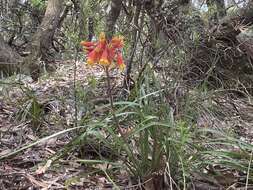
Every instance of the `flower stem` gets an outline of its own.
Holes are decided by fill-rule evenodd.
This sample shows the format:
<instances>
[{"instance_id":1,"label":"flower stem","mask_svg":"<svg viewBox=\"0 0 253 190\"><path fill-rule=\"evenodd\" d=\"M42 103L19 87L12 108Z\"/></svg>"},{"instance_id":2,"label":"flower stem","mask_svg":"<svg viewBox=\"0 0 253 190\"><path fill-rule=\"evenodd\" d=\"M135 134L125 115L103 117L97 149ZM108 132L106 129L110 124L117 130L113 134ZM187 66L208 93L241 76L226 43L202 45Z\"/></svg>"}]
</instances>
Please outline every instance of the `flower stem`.
<instances>
[{"instance_id":1,"label":"flower stem","mask_svg":"<svg viewBox=\"0 0 253 190\"><path fill-rule=\"evenodd\" d=\"M111 81L109 72L109 68L107 67L105 67L106 76L107 80L107 85L108 89L107 91L109 99L111 110L112 116L115 124L121 136L124 137L124 134L121 128L120 127L118 120L115 113L113 101L112 90L111 85Z\"/></svg>"},{"instance_id":2,"label":"flower stem","mask_svg":"<svg viewBox=\"0 0 253 190\"><path fill-rule=\"evenodd\" d=\"M125 150L126 151L128 156L129 156L129 159L133 162L136 167L138 163L135 157L134 156L133 152L131 150L126 137L124 134L124 133L120 127L119 122L116 116L114 108L113 99L112 93L111 82L109 71L109 68L107 67L105 67L105 70L107 79L108 95L110 103L111 111L114 123L115 123L117 129L121 136L121 140L123 141ZM130 170L131 170L131 165L130 168L129 166ZM127 163L127 160L126 161ZM134 174L134 171L133 172Z\"/></svg>"}]
</instances>

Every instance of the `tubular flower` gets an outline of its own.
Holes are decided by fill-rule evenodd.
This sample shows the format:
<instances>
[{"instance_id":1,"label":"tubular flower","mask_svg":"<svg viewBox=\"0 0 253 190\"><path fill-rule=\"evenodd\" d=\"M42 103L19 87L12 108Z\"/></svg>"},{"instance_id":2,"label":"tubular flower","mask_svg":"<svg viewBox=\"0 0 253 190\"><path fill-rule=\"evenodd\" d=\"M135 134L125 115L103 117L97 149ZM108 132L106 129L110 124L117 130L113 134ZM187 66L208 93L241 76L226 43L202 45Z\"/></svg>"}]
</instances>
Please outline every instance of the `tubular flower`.
<instances>
[{"instance_id":1,"label":"tubular flower","mask_svg":"<svg viewBox=\"0 0 253 190\"><path fill-rule=\"evenodd\" d=\"M106 37L104 32L101 32L99 36L99 40L100 42L105 41L106 41Z\"/></svg>"},{"instance_id":2,"label":"tubular flower","mask_svg":"<svg viewBox=\"0 0 253 190\"><path fill-rule=\"evenodd\" d=\"M95 42L86 41L82 41L81 43L80 41L80 45L84 46L85 47L91 47L96 45Z\"/></svg>"},{"instance_id":3,"label":"tubular flower","mask_svg":"<svg viewBox=\"0 0 253 190\"><path fill-rule=\"evenodd\" d=\"M95 51L100 52L102 51L103 52L104 47L105 49L106 44L106 40L105 33L102 32L99 37L99 41L97 47L96 45Z\"/></svg>"},{"instance_id":4,"label":"tubular flower","mask_svg":"<svg viewBox=\"0 0 253 190\"><path fill-rule=\"evenodd\" d=\"M125 68L126 67L123 60L122 53L120 52L118 53L117 54L117 64L120 70L123 71Z\"/></svg>"},{"instance_id":5,"label":"tubular flower","mask_svg":"<svg viewBox=\"0 0 253 190\"><path fill-rule=\"evenodd\" d=\"M92 65L97 63L103 66L107 67L111 66L113 62L116 62L116 64L121 71L125 69L125 66L121 52L121 50L124 46L123 37L119 36L117 37L113 37L110 42L107 42L106 38L105 33L101 33L99 37L99 38L98 42L89 42L83 41L79 44L84 47L84 49L87 54L87 64Z\"/></svg>"},{"instance_id":6,"label":"tubular flower","mask_svg":"<svg viewBox=\"0 0 253 190\"><path fill-rule=\"evenodd\" d=\"M123 37L121 36L117 36L119 37L113 37L110 43L111 47L114 48L123 48L124 42L123 41Z\"/></svg>"},{"instance_id":7,"label":"tubular flower","mask_svg":"<svg viewBox=\"0 0 253 190\"><path fill-rule=\"evenodd\" d=\"M109 66L111 62L109 59L108 54L108 50L109 49L105 48L99 61L100 64L104 66Z\"/></svg>"},{"instance_id":8,"label":"tubular flower","mask_svg":"<svg viewBox=\"0 0 253 190\"><path fill-rule=\"evenodd\" d=\"M116 49L114 48L108 47L108 57L110 61L113 61L114 58L116 53Z\"/></svg>"},{"instance_id":9,"label":"tubular flower","mask_svg":"<svg viewBox=\"0 0 253 190\"><path fill-rule=\"evenodd\" d=\"M87 63L88 65L92 65L98 62L99 58L100 58L100 54L99 53L95 51L92 51L88 54L87 59Z\"/></svg>"},{"instance_id":10,"label":"tubular flower","mask_svg":"<svg viewBox=\"0 0 253 190\"><path fill-rule=\"evenodd\" d=\"M94 42L83 41L79 44L82 46L83 46L84 53L85 52L87 51L89 53L94 50L96 43Z\"/></svg>"},{"instance_id":11,"label":"tubular flower","mask_svg":"<svg viewBox=\"0 0 253 190\"><path fill-rule=\"evenodd\" d=\"M98 45L94 50L94 51L99 52L103 52L104 47L105 49L105 44L101 43L98 43Z\"/></svg>"},{"instance_id":12,"label":"tubular flower","mask_svg":"<svg viewBox=\"0 0 253 190\"><path fill-rule=\"evenodd\" d=\"M84 47L83 49L85 53L87 51L89 53L93 51L94 49L94 47Z\"/></svg>"}]
</instances>

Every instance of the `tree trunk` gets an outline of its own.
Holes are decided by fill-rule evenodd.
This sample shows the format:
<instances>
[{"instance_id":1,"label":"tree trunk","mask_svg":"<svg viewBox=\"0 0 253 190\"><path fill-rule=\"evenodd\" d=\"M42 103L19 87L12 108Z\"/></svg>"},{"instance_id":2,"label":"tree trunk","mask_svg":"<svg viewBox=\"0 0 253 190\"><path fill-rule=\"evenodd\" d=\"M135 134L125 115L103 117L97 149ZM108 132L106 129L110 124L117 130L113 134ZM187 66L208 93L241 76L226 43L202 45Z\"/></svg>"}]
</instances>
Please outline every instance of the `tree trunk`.
<instances>
[{"instance_id":1,"label":"tree trunk","mask_svg":"<svg viewBox=\"0 0 253 190\"><path fill-rule=\"evenodd\" d=\"M97 5L93 6L95 5L86 1L80 0L79 1L80 6L79 8L80 12L79 19L79 38L84 40L85 39L89 40L87 41L92 41L93 38L95 33L94 30L94 16L92 15L91 14L88 18L87 15L90 15L86 13L90 11L92 12L95 10Z\"/></svg>"},{"instance_id":2,"label":"tree trunk","mask_svg":"<svg viewBox=\"0 0 253 190\"><path fill-rule=\"evenodd\" d=\"M209 15L209 22L211 26L218 23L220 19L221 20L226 14L226 11L225 4L224 0L207 0L207 3Z\"/></svg>"},{"instance_id":3,"label":"tree trunk","mask_svg":"<svg viewBox=\"0 0 253 190\"><path fill-rule=\"evenodd\" d=\"M109 5L109 13L106 18L106 27L105 31L106 33L107 39L111 39L115 31L115 24L120 14L122 6L122 4L121 0L111 0L110 4Z\"/></svg>"},{"instance_id":4,"label":"tree trunk","mask_svg":"<svg viewBox=\"0 0 253 190\"><path fill-rule=\"evenodd\" d=\"M136 48L139 35L138 26L139 28L139 19L142 7L143 6L139 3L137 3L134 16L134 27L132 33L132 38L131 51L130 56L127 61L126 71L126 75L124 81L124 89L130 90L130 83L131 77L130 77L135 54L136 52Z\"/></svg>"},{"instance_id":5,"label":"tree trunk","mask_svg":"<svg viewBox=\"0 0 253 190\"><path fill-rule=\"evenodd\" d=\"M154 26L158 34L160 34L160 32L164 33L167 38L175 42L179 39L178 37L178 33L179 31L184 33L185 29L181 29L176 26L181 25L182 25L181 21L182 19L180 16L180 12L182 11L181 7L187 7L191 1L187 0L175 0L171 1L163 0L159 0L155 1L151 0L143 0L143 4L145 9L146 9L148 15L152 20L155 25Z\"/></svg>"},{"instance_id":6,"label":"tree trunk","mask_svg":"<svg viewBox=\"0 0 253 190\"><path fill-rule=\"evenodd\" d=\"M17 63L18 64L22 62L22 57L17 53L6 43L5 44L4 38L3 38L0 33L0 71L2 76L10 75L11 74L16 71L17 67Z\"/></svg>"},{"instance_id":7,"label":"tree trunk","mask_svg":"<svg viewBox=\"0 0 253 190\"><path fill-rule=\"evenodd\" d=\"M61 0L49 0L47 6L46 11L41 24L38 28L32 39L29 49L30 50L30 54L25 60L25 68L27 68L33 79L36 80L38 79L40 72L39 60L43 60L43 61L47 62L49 58L49 51L51 47L54 34L56 30L59 26L60 18L63 8L63 1Z\"/></svg>"},{"instance_id":8,"label":"tree trunk","mask_svg":"<svg viewBox=\"0 0 253 190\"><path fill-rule=\"evenodd\" d=\"M88 40L91 41L92 41L95 31L94 33L94 21L93 17L89 17L88 20Z\"/></svg>"},{"instance_id":9,"label":"tree trunk","mask_svg":"<svg viewBox=\"0 0 253 190\"><path fill-rule=\"evenodd\" d=\"M79 38L83 40L87 38L87 27L86 29L87 24L86 23L87 19L87 15L86 13L87 9L85 9L87 3L86 2L86 1L79 0L79 4L77 1L73 1L76 3L74 3L75 9L78 9L79 13L78 17L79 21Z\"/></svg>"}]
</instances>

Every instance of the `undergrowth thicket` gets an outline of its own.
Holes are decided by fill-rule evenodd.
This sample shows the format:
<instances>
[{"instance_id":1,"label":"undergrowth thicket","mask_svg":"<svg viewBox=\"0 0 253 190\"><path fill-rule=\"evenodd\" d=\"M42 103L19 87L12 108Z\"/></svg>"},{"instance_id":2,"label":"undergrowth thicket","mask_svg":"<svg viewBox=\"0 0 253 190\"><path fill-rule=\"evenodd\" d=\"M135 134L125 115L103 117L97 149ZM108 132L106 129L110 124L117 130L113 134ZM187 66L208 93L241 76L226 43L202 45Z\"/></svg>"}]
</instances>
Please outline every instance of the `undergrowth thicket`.
<instances>
[{"instance_id":1,"label":"undergrowth thicket","mask_svg":"<svg viewBox=\"0 0 253 190\"><path fill-rule=\"evenodd\" d=\"M84 90L78 84L76 88L77 102L77 108L83 114L79 116L75 127L66 129L40 139L0 158L2 160L57 136L69 133L72 140L49 159L57 163L61 159L65 159L71 155L71 161L81 163L87 166L98 166L94 173L102 172L113 185L116 190L122 187L117 182L117 173L127 172L132 184L138 188L173 189L191 189L193 180L199 176L214 183L222 181L223 185L228 187L235 181L236 175L241 176L240 182L247 186L252 180L251 162L252 158L252 145L238 135L231 129L222 126L222 121L229 114L215 103L218 91L208 92L203 88L191 90L184 98L184 104L181 105L180 112L176 114L175 110L168 100L171 95L171 88L156 78L156 72L148 65L139 78L138 86L132 89L130 99L123 100L119 92L115 99L113 113L105 95L105 101L95 106L90 102L101 87L106 85L106 81L91 77ZM13 116L19 121L30 121L32 127L39 133L38 127L45 121L45 110L33 92L27 88L22 88L25 97L19 103L17 114ZM199 123L199 118L206 115L206 120ZM114 113L119 126L115 126ZM224 170L232 177L226 178ZM211 120L220 126L210 124ZM66 185L71 182L68 178ZM119 128L124 133L119 133ZM106 167L98 167L105 164ZM79 180L75 176L74 181Z\"/></svg>"}]
</instances>

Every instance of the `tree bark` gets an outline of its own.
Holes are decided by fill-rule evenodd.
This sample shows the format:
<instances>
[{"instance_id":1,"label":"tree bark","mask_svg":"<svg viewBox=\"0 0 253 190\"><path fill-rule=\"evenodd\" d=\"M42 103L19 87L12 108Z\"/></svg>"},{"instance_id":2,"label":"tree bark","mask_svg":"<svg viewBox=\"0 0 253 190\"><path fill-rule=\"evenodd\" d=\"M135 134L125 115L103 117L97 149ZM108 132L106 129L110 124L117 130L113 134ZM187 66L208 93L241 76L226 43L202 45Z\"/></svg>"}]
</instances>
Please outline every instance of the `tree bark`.
<instances>
[{"instance_id":1,"label":"tree bark","mask_svg":"<svg viewBox=\"0 0 253 190\"><path fill-rule=\"evenodd\" d=\"M21 56L16 52L5 42L3 37L2 37L0 33L0 67L1 75L5 75L3 76L9 75L16 71L17 69L17 64L21 63L23 60Z\"/></svg>"},{"instance_id":2,"label":"tree bark","mask_svg":"<svg viewBox=\"0 0 253 190\"><path fill-rule=\"evenodd\" d=\"M181 33L181 29L177 26L182 25L181 21L182 19L180 16L180 12L182 12L182 7L187 7L191 1L187 0L174 0L170 1L164 0L142 0L143 2L144 7L146 10L148 15L152 20L156 29L157 33L161 33L160 32L164 33L166 37L170 40L174 41L176 43L180 43L176 41L180 38L178 38L178 34L179 30ZM182 28L182 32L186 31Z\"/></svg>"},{"instance_id":3,"label":"tree bark","mask_svg":"<svg viewBox=\"0 0 253 190\"><path fill-rule=\"evenodd\" d=\"M127 61L126 71L126 75L124 81L124 89L130 90L130 84L131 76L130 78L132 67L133 62L136 51L136 48L139 34L138 31L139 23L139 19L142 7L143 6L139 3L137 3L135 10L133 25L134 23L134 27L132 33L131 51L130 56Z\"/></svg>"},{"instance_id":4,"label":"tree bark","mask_svg":"<svg viewBox=\"0 0 253 190\"><path fill-rule=\"evenodd\" d=\"M105 31L106 33L107 39L111 39L115 31L115 24L120 14L122 6L122 1L120 0L111 0L110 4L109 5L109 13L106 18L106 27Z\"/></svg>"},{"instance_id":5,"label":"tree bark","mask_svg":"<svg viewBox=\"0 0 253 190\"><path fill-rule=\"evenodd\" d=\"M40 72L39 60L42 60L47 62L49 58L49 51L51 47L54 34L56 30L59 26L60 18L63 8L63 1L61 0L49 0L47 6L46 11L41 24L38 28L32 39L29 49L30 50L30 54L25 60L25 68L27 68L33 79L36 80L38 79Z\"/></svg>"},{"instance_id":6,"label":"tree bark","mask_svg":"<svg viewBox=\"0 0 253 190\"><path fill-rule=\"evenodd\" d=\"M75 4L75 9L78 9L79 11L79 38L83 40L87 38L87 30L86 26L87 26L86 22L87 20L87 16L85 12L86 2L86 1L79 0L79 3L74 1L75 2L74 6Z\"/></svg>"},{"instance_id":7,"label":"tree bark","mask_svg":"<svg viewBox=\"0 0 253 190\"><path fill-rule=\"evenodd\" d=\"M207 3L209 15L209 22L211 26L218 23L220 19L221 20L226 14L226 11L225 4L224 0L207 0Z\"/></svg>"},{"instance_id":8,"label":"tree bark","mask_svg":"<svg viewBox=\"0 0 253 190\"><path fill-rule=\"evenodd\" d=\"M95 34L94 29L94 18L95 16L91 14L88 14L87 11L89 12L89 11L93 12L96 8L97 6L95 3L95 7L93 3L87 3L86 1L80 0L79 1L79 5L80 3L79 10L80 8L79 23L79 38L84 40L85 39L89 40L87 41L92 41L93 38ZM91 16L88 16L89 15Z\"/></svg>"},{"instance_id":9,"label":"tree bark","mask_svg":"<svg viewBox=\"0 0 253 190\"><path fill-rule=\"evenodd\" d=\"M94 21L93 17L89 17L88 20L88 40L91 41L92 41L95 31L94 33Z\"/></svg>"}]
</instances>

